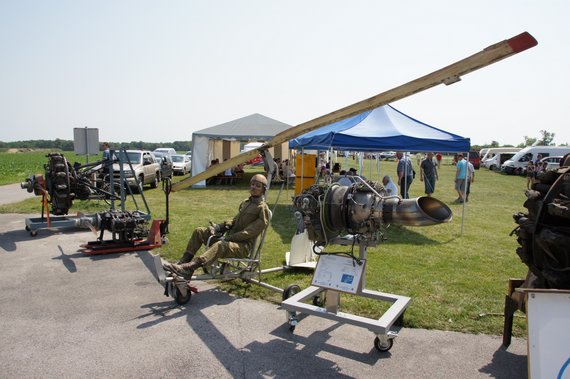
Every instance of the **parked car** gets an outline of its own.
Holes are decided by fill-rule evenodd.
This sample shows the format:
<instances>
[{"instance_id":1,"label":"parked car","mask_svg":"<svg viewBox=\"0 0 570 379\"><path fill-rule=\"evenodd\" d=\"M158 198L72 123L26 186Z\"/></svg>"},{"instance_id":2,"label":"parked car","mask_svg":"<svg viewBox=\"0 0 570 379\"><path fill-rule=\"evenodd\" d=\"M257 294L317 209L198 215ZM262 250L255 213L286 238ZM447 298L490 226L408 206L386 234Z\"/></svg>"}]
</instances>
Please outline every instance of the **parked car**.
<instances>
[{"instance_id":1,"label":"parked car","mask_svg":"<svg viewBox=\"0 0 570 379\"><path fill-rule=\"evenodd\" d=\"M160 177L160 168L155 160L155 156L150 151L142 150L128 150L124 151L118 151L114 153L121 163L122 164L117 163L113 165L114 175L115 180L120 180L120 175L121 165L122 167L127 185L141 193L143 190L143 186L148 184L153 188L157 188ZM136 177L138 180L138 186L137 183Z\"/></svg>"},{"instance_id":2,"label":"parked car","mask_svg":"<svg viewBox=\"0 0 570 379\"><path fill-rule=\"evenodd\" d=\"M386 152L381 152L379 153L379 157L380 159L389 160L396 160L396 152L392 151L388 151Z\"/></svg>"},{"instance_id":3,"label":"parked car","mask_svg":"<svg viewBox=\"0 0 570 379\"><path fill-rule=\"evenodd\" d=\"M544 164L545 161L547 165L545 169L546 170L551 170L560 168L560 163L563 158L563 156L549 156L543 158L539 160L539 163Z\"/></svg>"},{"instance_id":4,"label":"parked car","mask_svg":"<svg viewBox=\"0 0 570 379\"><path fill-rule=\"evenodd\" d=\"M177 154L175 149L173 148L158 148L153 151L153 152L156 156L156 154L165 155L165 154L171 157Z\"/></svg>"},{"instance_id":5,"label":"parked car","mask_svg":"<svg viewBox=\"0 0 570 379\"><path fill-rule=\"evenodd\" d=\"M157 152L153 154L155 155L156 161L159 165L160 169L160 175L159 180L166 178L172 179L173 175L173 162L171 157L169 154L162 152Z\"/></svg>"},{"instance_id":6,"label":"parked car","mask_svg":"<svg viewBox=\"0 0 570 379\"><path fill-rule=\"evenodd\" d=\"M172 169L174 174L185 175L189 172L190 172L191 166L191 162L190 158L186 155L173 155L172 158L173 165Z\"/></svg>"}]
</instances>

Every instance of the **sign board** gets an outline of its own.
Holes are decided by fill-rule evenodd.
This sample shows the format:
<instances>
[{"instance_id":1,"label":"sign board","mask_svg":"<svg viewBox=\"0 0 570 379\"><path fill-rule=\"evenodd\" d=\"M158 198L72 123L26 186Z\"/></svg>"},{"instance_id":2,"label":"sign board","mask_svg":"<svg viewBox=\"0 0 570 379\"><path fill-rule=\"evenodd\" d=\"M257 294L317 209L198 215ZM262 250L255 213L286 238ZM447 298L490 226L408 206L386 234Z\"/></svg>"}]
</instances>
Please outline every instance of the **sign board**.
<instances>
[{"instance_id":1,"label":"sign board","mask_svg":"<svg viewBox=\"0 0 570 379\"><path fill-rule=\"evenodd\" d=\"M549 378L570 379L570 291L562 290L548 290L526 289L527 295L528 348L529 352L529 377L533 379L538 378Z\"/></svg>"},{"instance_id":2,"label":"sign board","mask_svg":"<svg viewBox=\"0 0 570 379\"><path fill-rule=\"evenodd\" d=\"M80 155L96 155L100 154L99 149L99 139L98 128L86 128L74 128L74 150L75 154Z\"/></svg>"},{"instance_id":3,"label":"sign board","mask_svg":"<svg viewBox=\"0 0 570 379\"><path fill-rule=\"evenodd\" d=\"M320 255L312 282L312 286L327 288L332 290L356 294L357 293L362 275L365 265L365 260L361 260L359 265L355 259L350 257L337 255Z\"/></svg>"}]
</instances>

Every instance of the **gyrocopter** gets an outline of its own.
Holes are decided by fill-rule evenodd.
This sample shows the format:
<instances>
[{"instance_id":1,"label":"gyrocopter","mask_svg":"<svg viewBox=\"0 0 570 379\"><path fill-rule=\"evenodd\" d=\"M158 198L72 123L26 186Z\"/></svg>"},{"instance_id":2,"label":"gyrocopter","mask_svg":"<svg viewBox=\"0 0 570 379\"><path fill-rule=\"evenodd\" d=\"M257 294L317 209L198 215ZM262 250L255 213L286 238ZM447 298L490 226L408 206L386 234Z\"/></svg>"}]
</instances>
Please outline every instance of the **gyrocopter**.
<instances>
[{"instance_id":1,"label":"gyrocopter","mask_svg":"<svg viewBox=\"0 0 570 379\"><path fill-rule=\"evenodd\" d=\"M303 291L297 286L293 285L284 290L282 306L286 311L290 331L298 324L297 312L309 314L363 327L377 334L373 344L379 351L386 351L390 349L397 334L393 327L402 316L411 299L407 297L367 290L365 284L366 249L370 246L374 246L382 240L383 227L391 224L417 226L433 225L450 221L453 213L443 202L431 197L404 200L396 196L387 196L382 185L359 180L350 186L341 186L337 184L312 184L293 199L293 206L299 223L298 228L304 228L313 244L322 250L311 286ZM266 155L267 149L324 126L396 101L441 84L449 85L460 81L462 76L537 45L537 41L528 33L524 33L492 45L477 53L441 69L377 95L296 126L278 134L258 148L235 156L205 171L174 184L171 191L184 189L234 166L254 158L259 154ZM338 312L340 293L349 293L381 301L393 303L378 320ZM156 259L159 281L166 287L166 293L174 297L181 304L189 301L193 289L188 281L164 270ZM358 254L342 255L325 253L328 245L358 246Z\"/></svg>"}]
</instances>

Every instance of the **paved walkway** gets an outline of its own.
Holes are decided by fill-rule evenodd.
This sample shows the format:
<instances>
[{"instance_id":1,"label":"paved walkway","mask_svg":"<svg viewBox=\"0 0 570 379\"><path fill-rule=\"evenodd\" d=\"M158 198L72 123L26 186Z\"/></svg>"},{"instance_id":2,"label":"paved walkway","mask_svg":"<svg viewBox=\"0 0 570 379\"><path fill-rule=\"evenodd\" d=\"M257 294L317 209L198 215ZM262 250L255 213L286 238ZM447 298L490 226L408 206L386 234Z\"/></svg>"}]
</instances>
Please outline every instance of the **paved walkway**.
<instances>
[{"instance_id":1,"label":"paved walkway","mask_svg":"<svg viewBox=\"0 0 570 379\"><path fill-rule=\"evenodd\" d=\"M0 218L0 355L0 377L5 378L55 377L76 378L269 378L518 378L527 378L527 348L525 339L515 339L508 349L501 347L501 337L403 328L389 353L379 353L373 346L374 335L364 329L311 316L302 317L293 334L289 330L284 311L275 304L231 296L206 283L197 282L200 293L194 295L186 306L178 306L163 294L163 288L155 281L151 253L144 252L91 257L78 252L79 244L95 239L95 235L87 231L56 233L41 229L35 238L24 230L25 215L2 214Z\"/></svg>"}]
</instances>

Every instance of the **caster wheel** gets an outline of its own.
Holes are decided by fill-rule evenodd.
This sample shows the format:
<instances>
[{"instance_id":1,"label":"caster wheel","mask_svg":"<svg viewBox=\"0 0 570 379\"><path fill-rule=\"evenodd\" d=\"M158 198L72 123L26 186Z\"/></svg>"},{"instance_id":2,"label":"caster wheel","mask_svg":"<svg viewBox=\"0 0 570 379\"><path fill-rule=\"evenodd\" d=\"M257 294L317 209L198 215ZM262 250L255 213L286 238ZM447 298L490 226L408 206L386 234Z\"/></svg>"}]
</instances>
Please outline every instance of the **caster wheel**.
<instances>
[{"instance_id":1,"label":"caster wheel","mask_svg":"<svg viewBox=\"0 0 570 379\"><path fill-rule=\"evenodd\" d=\"M186 291L186 295L183 295L182 293L174 283L172 286L172 296L177 304L182 305L183 305L189 302L191 298L192 294L192 293L189 288Z\"/></svg>"},{"instance_id":2,"label":"caster wheel","mask_svg":"<svg viewBox=\"0 0 570 379\"><path fill-rule=\"evenodd\" d=\"M283 301L293 296L301 291L300 287L297 285L293 284L293 285L288 286L284 291L282 295L282 299Z\"/></svg>"},{"instance_id":3,"label":"caster wheel","mask_svg":"<svg viewBox=\"0 0 570 379\"><path fill-rule=\"evenodd\" d=\"M313 297L312 302L313 305L319 307L323 307L325 304L326 300L324 296L325 295L318 295Z\"/></svg>"},{"instance_id":4,"label":"caster wheel","mask_svg":"<svg viewBox=\"0 0 570 379\"><path fill-rule=\"evenodd\" d=\"M295 311L286 311L286 319L289 325L289 331L294 333L295 328L298 323L297 314ZM301 291L300 287L297 285L289 285L284 291L282 295L282 300L284 301L293 296Z\"/></svg>"},{"instance_id":5,"label":"caster wheel","mask_svg":"<svg viewBox=\"0 0 570 379\"><path fill-rule=\"evenodd\" d=\"M38 233L37 231L31 231L30 234L32 237L36 237Z\"/></svg>"},{"instance_id":6,"label":"caster wheel","mask_svg":"<svg viewBox=\"0 0 570 379\"><path fill-rule=\"evenodd\" d=\"M382 352L386 352L390 350L392 348L393 344L394 343L393 338L388 339L388 342L385 344L382 343L379 337L376 337L374 341L374 345L376 349Z\"/></svg>"}]
</instances>

